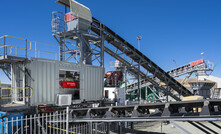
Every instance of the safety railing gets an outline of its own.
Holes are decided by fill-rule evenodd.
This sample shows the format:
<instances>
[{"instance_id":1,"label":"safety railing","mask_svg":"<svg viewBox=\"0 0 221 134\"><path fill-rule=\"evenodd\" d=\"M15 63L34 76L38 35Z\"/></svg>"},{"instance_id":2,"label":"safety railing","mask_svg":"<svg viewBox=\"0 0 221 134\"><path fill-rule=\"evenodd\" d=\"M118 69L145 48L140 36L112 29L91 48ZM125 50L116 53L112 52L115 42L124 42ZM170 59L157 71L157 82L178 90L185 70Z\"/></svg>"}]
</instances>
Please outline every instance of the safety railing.
<instances>
[{"instance_id":1,"label":"safety railing","mask_svg":"<svg viewBox=\"0 0 221 134\"><path fill-rule=\"evenodd\" d=\"M68 107L66 110L61 110L54 112L47 112L39 114L29 115L25 115L24 112L16 112L11 115L12 116L7 116L7 114L1 116L0 121L0 133L3 134L59 134L104 134L108 131L107 128L107 123L101 123L103 122L97 123L91 123L93 122L84 123L72 122L72 119L70 115L70 111Z\"/></svg>"},{"instance_id":2,"label":"safety railing","mask_svg":"<svg viewBox=\"0 0 221 134\"><path fill-rule=\"evenodd\" d=\"M59 52L59 46L46 43L39 42L17 37L8 35L3 35L5 36L0 37L0 42L4 42L2 43L0 43L0 54L4 55L4 56L8 55L12 56L16 56L28 58L34 57L37 58L42 58L53 59L58 60ZM25 41L25 43L20 43L18 42Z\"/></svg>"},{"instance_id":3,"label":"safety railing","mask_svg":"<svg viewBox=\"0 0 221 134\"><path fill-rule=\"evenodd\" d=\"M52 34L55 35L60 34L60 33L65 31L65 25L66 27L65 20L65 14L61 12L55 11L53 12L52 13L52 23L51 21L52 29Z\"/></svg>"},{"instance_id":4,"label":"safety railing","mask_svg":"<svg viewBox=\"0 0 221 134\"><path fill-rule=\"evenodd\" d=\"M22 99L31 98L33 95L33 89L30 87L0 87L0 94L1 92L0 97L0 99ZM22 95L16 94L16 90L23 91L24 94ZM26 94L27 92L28 94L28 95Z\"/></svg>"},{"instance_id":5,"label":"safety railing","mask_svg":"<svg viewBox=\"0 0 221 134\"><path fill-rule=\"evenodd\" d=\"M52 35L59 35L64 32L67 32L68 28L67 27L68 24L67 23L68 17L67 19L68 16L65 15L65 13L57 11L53 11L52 14L52 19L51 23L52 29ZM92 27L97 29L101 31L102 29L93 25L90 25L88 31L90 34L94 34L96 35L91 29ZM83 25L88 25L88 23L83 21L81 21L80 24ZM73 18L78 19L78 17L74 16L73 17ZM95 20L92 21L97 23L99 23ZM69 15L70 19L71 17ZM103 25L102 22L101 25Z\"/></svg>"}]
</instances>

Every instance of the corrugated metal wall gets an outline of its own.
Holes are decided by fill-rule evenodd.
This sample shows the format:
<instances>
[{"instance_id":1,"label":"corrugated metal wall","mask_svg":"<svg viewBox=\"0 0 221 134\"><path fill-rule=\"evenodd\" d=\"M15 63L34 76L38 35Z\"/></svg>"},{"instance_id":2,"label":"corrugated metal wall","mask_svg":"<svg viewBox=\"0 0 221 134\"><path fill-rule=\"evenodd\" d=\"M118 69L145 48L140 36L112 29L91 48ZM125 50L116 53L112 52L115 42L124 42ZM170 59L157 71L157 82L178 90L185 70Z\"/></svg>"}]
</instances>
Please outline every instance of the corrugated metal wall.
<instances>
[{"instance_id":1,"label":"corrugated metal wall","mask_svg":"<svg viewBox=\"0 0 221 134\"><path fill-rule=\"evenodd\" d=\"M33 82L32 80L31 86L33 89L33 95L31 99L31 104L35 105L42 104L54 104L55 100L57 94L59 89L58 80L58 68L55 63L55 62L40 61L36 60L32 60L31 65L31 75L34 80Z\"/></svg>"},{"instance_id":2,"label":"corrugated metal wall","mask_svg":"<svg viewBox=\"0 0 221 134\"><path fill-rule=\"evenodd\" d=\"M30 65L31 75L34 80L34 81L31 82L31 86L33 89L33 95L31 99L31 103L32 105L45 104L55 104L56 100L56 97L59 92L59 70L76 71L80 71L80 97L81 101L86 100L100 100L103 96L103 70L101 67L86 65L82 65L73 63L69 63L57 61L40 59L34 57L31 61ZM75 102L79 102L79 100L77 101Z\"/></svg>"},{"instance_id":3,"label":"corrugated metal wall","mask_svg":"<svg viewBox=\"0 0 221 134\"><path fill-rule=\"evenodd\" d=\"M87 100L100 100L102 98L103 94L103 90L102 86L104 81L103 76L103 69L99 67L90 66L84 65L81 75L81 80L82 82L80 96L82 98L87 98Z\"/></svg>"}]
</instances>

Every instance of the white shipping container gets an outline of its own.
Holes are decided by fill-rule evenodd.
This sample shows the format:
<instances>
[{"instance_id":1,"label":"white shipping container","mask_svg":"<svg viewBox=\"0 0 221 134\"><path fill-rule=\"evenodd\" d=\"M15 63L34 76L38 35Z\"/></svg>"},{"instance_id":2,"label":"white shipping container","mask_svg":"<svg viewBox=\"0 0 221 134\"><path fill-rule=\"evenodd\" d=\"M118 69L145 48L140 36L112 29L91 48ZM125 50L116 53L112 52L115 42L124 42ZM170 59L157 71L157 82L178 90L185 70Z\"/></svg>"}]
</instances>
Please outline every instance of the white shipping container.
<instances>
[{"instance_id":1,"label":"white shipping container","mask_svg":"<svg viewBox=\"0 0 221 134\"><path fill-rule=\"evenodd\" d=\"M33 89L33 95L31 99L31 105L50 104L56 104L57 99L56 97L59 92L59 70L78 71L80 72L80 99L78 100L74 100L73 103L80 102L84 100L88 101L101 100L103 96L103 83L104 69L101 67L89 65L82 65L74 63L64 62L53 60L44 59L36 58L32 58L30 63L29 64L28 68L30 71L31 76L34 80L33 82L32 80L30 85Z\"/></svg>"}]
</instances>

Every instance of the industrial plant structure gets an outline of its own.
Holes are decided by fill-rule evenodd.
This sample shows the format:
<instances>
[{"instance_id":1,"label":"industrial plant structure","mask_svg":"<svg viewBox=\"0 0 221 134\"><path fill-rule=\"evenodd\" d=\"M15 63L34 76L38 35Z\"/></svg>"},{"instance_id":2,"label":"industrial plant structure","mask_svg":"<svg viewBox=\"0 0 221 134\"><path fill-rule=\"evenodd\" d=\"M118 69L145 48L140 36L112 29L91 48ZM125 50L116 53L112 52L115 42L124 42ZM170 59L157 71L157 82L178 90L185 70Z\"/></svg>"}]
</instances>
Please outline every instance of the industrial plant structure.
<instances>
[{"instance_id":1,"label":"industrial plant structure","mask_svg":"<svg viewBox=\"0 0 221 134\"><path fill-rule=\"evenodd\" d=\"M0 47L0 67L11 81L11 85L1 85L0 90L0 108L1 112L0 129L0 133L52 133L57 132L64 133L72 133L79 132L72 129L76 124L85 126L80 133L93 133L95 128L97 134L97 123L102 123L105 127L105 132L110 133L110 123L117 123L121 126L123 121L125 126L129 123L133 130L133 122L156 121L209 121L211 122L221 120L221 116L220 84L221 80L210 75L206 72L213 71L213 65L203 59L195 61L167 72L160 67L120 36L98 20L93 17L89 8L73 0L57 0L57 3L65 7L65 12L52 12L52 35L59 45L53 45L7 35L0 37L2 43ZM115 69L105 73L104 62L104 54L105 52L115 58ZM201 99L181 101L190 96L194 98L194 95L201 96ZM188 81L192 73L196 73L198 78L194 81ZM23 46L10 44L10 42L23 41ZM183 75L187 75L183 80L176 80L175 78ZM129 83L129 77L137 80L133 84ZM42 44L40 48L45 48L45 50L38 50L38 44ZM54 51L46 48L54 47ZM41 114L41 116L36 117L36 114ZM184 86L187 82L190 86ZM70 12L67 12L69 7Z\"/></svg>"}]
</instances>

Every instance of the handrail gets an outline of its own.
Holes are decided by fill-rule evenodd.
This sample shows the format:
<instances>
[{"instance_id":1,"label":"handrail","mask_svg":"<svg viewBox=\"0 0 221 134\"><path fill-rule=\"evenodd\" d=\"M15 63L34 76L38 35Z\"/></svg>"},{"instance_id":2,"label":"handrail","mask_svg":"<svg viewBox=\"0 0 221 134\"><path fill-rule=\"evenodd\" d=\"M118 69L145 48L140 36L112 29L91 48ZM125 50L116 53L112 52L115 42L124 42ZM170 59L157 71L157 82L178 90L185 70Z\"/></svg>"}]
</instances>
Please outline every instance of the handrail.
<instances>
[{"instance_id":1,"label":"handrail","mask_svg":"<svg viewBox=\"0 0 221 134\"><path fill-rule=\"evenodd\" d=\"M1 36L0 39L7 37L9 37L22 40L28 41L30 44L30 48L29 49L25 48L18 47L18 48L27 50L31 50L32 48L32 41L30 41L30 40L18 37L7 35L3 35L5 36ZM4 44L4 46L5 46L5 45Z\"/></svg>"},{"instance_id":2,"label":"handrail","mask_svg":"<svg viewBox=\"0 0 221 134\"><path fill-rule=\"evenodd\" d=\"M0 99L14 99L23 98L23 99L27 98L31 98L33 95L33 88L29 87L1 87L0 89L2 90L0 91L1 93ZM15 90L13 89L17 90L21 89L26 90L30 89L31 93L30 96L18 97L4 97L7 96L11 96L12 94L12 90ZM3 90L10 90L10 94L8 95L3 95Z\"/></svg>"},{"instance_id":3,"label":"handrail","mask_svg":"<svg viewBox=\"0 0 221 134\"><path fill-rule=\"evenodd\" d=\"M2 45L0 48L8 47L13 48L15 48L27 50L33 50L31 49L25 49L27 48L13 46L0 44L1 45Z\"/></svg>"},{"instance_id":4,"label":"handrail","mask_svg":"<svg viewBox=\"0 0 221 134\"><path fill-rule=\"evenodd\" d=\"M1 45L2 45L0 48L6 47L10 47L11 49L10 48L10 53L7 54L10 54L12 53L12 48L15 48L22 49L26 50L25 48L13 46L0 44ZM56 53L50 52L37 50L37 51L45 53L54 54L58 54ZM36 50L31 49L30 50L34 51ZM30 49L26 49L28 50Z\"/></svg>"},{"instance_id":5,"label":"handrail","mask_svg":"<svg viewBox=\"0 0 221 134\"><path fill-rule=\"evenodd\" d=\"M12 54L12 47L10 47L10 53L8 53L9 55ZM0 48L1 48L8 47L3 45L3 44L0 44L1 45L2 45ZM5 54L2 52L0 52L1 54Z\"/></svg>"},{"instance_id":6,"label":"handrail","mask_svg":"<svg viewBox=\"0 0 221 134\"><path fill-rule=\"evenodd\" d=\"M6 54L4 49L4 52L0 52L0 54L14 55L19 56L26 56L26 58L29 57L40 57L40 52L41 53L47 54L51 54L55 55L55 58L57 61L58 57L57 58L58 54L59 53L46 51L37 50L37 44L42 44L47 46L51 46L54 47L59 48L59 46L51 44L41 42L33 41L26 39L18 37L7 35L5 35L0 37L0 40L4 39L8 37L9 39L10 40L14 38L15 39L22 40L26 41L25 46L25 47L20 46L11 44L9 44L4 41L4 45L3 43L0 43L0 49L4 48L5 50L5 48L9 48L10 51L7 54L7 49L6 50ZM28 52L31 52L29 51L34 51L35 53L35 55L33 56L28 56ZM22 50L26 51L25 54L26 55L21 55L21 52L18 52L18 50ZM30 44L30 45L28 48L27 45ZM38 54L39 56L37 56Z\"/></svg>"}]
</instances>

